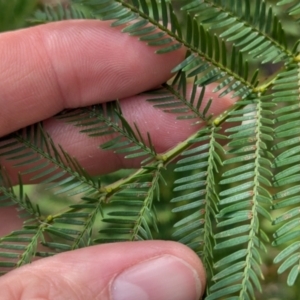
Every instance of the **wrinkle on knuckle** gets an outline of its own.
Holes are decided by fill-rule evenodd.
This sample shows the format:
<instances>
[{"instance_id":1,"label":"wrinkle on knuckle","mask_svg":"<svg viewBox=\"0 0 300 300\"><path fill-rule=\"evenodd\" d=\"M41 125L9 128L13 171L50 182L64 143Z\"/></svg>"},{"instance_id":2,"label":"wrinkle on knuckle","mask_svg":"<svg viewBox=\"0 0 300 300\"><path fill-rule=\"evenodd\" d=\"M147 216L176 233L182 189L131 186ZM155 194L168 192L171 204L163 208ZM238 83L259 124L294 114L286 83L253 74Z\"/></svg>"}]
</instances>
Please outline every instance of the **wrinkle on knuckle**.
<instances>
[{"instance_id":1,"label":"wrinkle on knuckle","mask_svg":"<svg viewBox=\"0 0 300 300\"><path fill-rule=\"evenodd\" d=\"M48 30L45 35L41 30L37 29L37 35L40 40L40 44L42 48L40 51L41 55L46 62L44 63L45 69L45 76L48 77L49 85L53 86L54 96L59 99L61 109L69 107L69 102L65 94L64 87L57 68L54 60L56 56L55 53L58 49L56 49L57 39L55 32L51 33Z\"/></svg>"},{"instance_id":2,"label":"wrinkle on knuckle","mask_svg":"<svg viewBox=\"0 0 300 300\"><path fill-rule=\"evenodd\" d=\"M14 281L1 283L0 285L1 295L4 299L15 300L20 300L20 294L19 292L22 281L18 279L20 278L14 278ZM21 288L22 290L22 287Z\"/></svg>"},{"instance_id":3,"label":"wrinkle on knuckle","mask_svg":"<svg viewBox=\"0 0 300 300\"><path fill-rule=\"evenodd\" d=\"M18 300L27 300L31 299L46 300L50 300L54 299L58 300L69 299L83 299L77 286L76 283L71 283L66 280L61 276L58 276L52 272L47 273L46 270L42 273L34 268L33 270L28 270L21 272L18 274L10 274L10 277L0 285L1 293L1 299Z\"/></svg>"},{"instance_id":4,"label":"wrinkle on knuckle","mask_svg":"<svg viewBox=\"0 0 300 300\"><path fill-rule=\"evenodd\" d=\"M29 272L28 274L23 274L22 276L23 284L19 299L22 300L32 299L47 300L54 299L54 298L52 297L57 295L57 290L58 292L56 285L50 277L44 274L37 274L33 272ZM59 299L60 298L56 298L55 299ZM55 291L54 293L52 292Z\"/></svg>"}]
</instances>

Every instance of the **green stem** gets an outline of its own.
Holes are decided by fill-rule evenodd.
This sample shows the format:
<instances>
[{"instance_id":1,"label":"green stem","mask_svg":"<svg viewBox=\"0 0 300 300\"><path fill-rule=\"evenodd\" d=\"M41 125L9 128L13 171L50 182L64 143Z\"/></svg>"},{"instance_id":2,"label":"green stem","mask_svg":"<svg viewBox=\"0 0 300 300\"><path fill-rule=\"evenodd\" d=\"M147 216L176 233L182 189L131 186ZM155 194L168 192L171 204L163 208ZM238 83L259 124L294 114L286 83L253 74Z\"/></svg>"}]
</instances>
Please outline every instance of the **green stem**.
<instances>
[{"instance_id":1,"label":"green stem","mask_svg":"<svg viewBox=\"0 0 300 300\"><path fill-rule=\"evenodd\" d=\"M100 187L100 193L104 193L109 197L121 189L125 185L136 181L137 178L141 176L149 173L149 170L157 170L159 164L163 164L165 166L178 156L182 151L186 149L191 145L190 142L198 136L199 132L199 130L184 141L178 144L167 152L161 154L157 154L156 161L149 164L143 167L142 167L131 175L126 178L117 181L104 187Z\"/></svg>"}]
</instances>

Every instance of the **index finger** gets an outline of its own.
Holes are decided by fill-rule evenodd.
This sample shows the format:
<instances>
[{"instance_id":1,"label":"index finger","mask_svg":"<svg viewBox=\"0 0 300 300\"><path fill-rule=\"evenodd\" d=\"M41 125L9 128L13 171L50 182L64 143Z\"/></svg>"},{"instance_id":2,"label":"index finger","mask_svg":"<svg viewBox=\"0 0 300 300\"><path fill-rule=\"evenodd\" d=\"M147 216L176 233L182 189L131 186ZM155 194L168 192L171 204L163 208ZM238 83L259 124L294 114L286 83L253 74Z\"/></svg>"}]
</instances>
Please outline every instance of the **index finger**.
<instances>
[{"instance_id":1,"label":"index finger","mask_svg":"<svg viewBox=\"0 0 300 300\"><path fill-rule=\"evenodd\" d=\"M154 55L155 48L148 46L137 39L120 32L120 28L111 28L108 22L103 22L92 20L75 20L47 24L13 32L4 33L0 35L0 101L1 112L0 123L0 136L4 135L33 123L46 119L64 109L85 106L110 100L127 97L155 87L168 79L171 75L170 70L184 58L184 50L177 51L162 55Z\"/></svg>"}]
</instances>

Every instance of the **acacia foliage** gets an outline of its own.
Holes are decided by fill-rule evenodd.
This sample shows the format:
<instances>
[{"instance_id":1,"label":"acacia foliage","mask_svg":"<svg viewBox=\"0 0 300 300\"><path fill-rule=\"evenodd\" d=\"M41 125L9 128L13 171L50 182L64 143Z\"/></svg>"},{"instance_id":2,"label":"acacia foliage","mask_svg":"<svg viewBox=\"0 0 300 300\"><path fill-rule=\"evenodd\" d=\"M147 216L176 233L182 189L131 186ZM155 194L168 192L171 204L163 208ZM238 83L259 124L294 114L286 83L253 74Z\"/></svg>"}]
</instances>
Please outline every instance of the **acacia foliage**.
<instances>
[{"instance_id":1,"label":"acacia foliage","mask_svg":"<svg viewBox=\"0 0 300 300\"><path fill-rule=\"evenodd\" d=\"M157 152L150 135L142 136L137 124L131 126L124 117L117 99L105 104L65 111L56 117L73 125L83 134L92 138L107 135L113 138L98 147L123 155L128 159L141 158L141 167L121 180L107 184L100 178L92 178L69 153L53 142L40 122L0 139L0 158L14 162L15 167L27 170L20 173L17 191L12 185L5 168L1 165L0 182L0 206L17 205L25 219L23 227L0 239L0 267L3 273L29 262L36 256L48 256L60 252L105 242L152 239L159 227L160 190L165 181L164 169L177 158L176 166L172 170L176 175L173 184L172 210L177 216L172 237L193 249L203 260L209 276L206 299L255 299L261 288L263 258L272 247L280 247L274 263L279 264L278 273L287 272L287 285L295 284L299 273L300 242L299 238L300 124L299 86L300 68L299 39L290 44L285 31L286 20L298 29L300 10L299 1L289 0L278 1L222 0L161 1L149 0L74 0L67 4L40 8L26 18L32 25L68 19L90 18L111 21L111 26L120 27L121 31L155 48L156 55L163 55L183 47L187 49L185 60L173 69L174 78L159 89L148 93L148 100L159 110L171 114L179 120L189 120L193 125L202 124L202 128L165 153ZM59 211L44 214L41 201L34 203L24 190L22 178L25 174L33 180L40 180L53 195L77 196L77 202L68 203ZM212 101L221 101L226 94L238 99L234 106L219 116L211 116L208 112ZM216 97L204 105L205 87L214 82ZM266 79L260 73L270 63L279 67ZM287 13L283 19L273 12L282 5ZM187 93L187 82L193 83L192 93ZM39 244L43 244L49 251L40 251ZM201 94L197 93L197 87L202 87ZM275 226L263 226L267 222ZM18 7L18 0L13 2Z\"/></svg>"}]
</instances>

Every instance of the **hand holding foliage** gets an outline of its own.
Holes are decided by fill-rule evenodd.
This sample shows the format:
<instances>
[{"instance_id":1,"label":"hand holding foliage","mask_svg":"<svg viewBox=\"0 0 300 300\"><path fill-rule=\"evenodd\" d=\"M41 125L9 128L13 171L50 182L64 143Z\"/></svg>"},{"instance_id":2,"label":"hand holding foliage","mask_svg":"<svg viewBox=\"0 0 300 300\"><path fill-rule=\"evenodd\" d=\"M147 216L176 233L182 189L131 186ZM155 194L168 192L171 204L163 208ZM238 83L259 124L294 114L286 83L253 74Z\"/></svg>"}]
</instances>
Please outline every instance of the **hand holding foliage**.
<instances>
[{"instance_id":1,"label":"hand holding foliage","mask_svg":"<svg viewBox=\"0 0 300 300\"><path fill-rule=\"evenodd\" d=\"M54 253L111 241L138 240L152 239L158 226L160 190L165 181L164 170L176 159L173 204L173 211L179 216L174 225L173 237L193 249L203 260L210 278L205 299L255 299L261 288L263 255L271 249L270 245L280 247L280 251L273 261L279 264L278 273L287 272L287 285L294 285L299 273L299 183L299 86L300 58L298 37L291 44L292 32L285 32L285 23L298 29L300 7L297 0L280 1L216 0L169 1L75 0L69 4L43 8L27 19L36 24L68 19L89 18L111 21L111 26L120 27L120 31L154 48L158 56L186 47L186 59L173 69L174 78L157 90L147 93L148 100L160 112L171 114L186 126L187 121L195 126L195 133L168 151L159 154L149 134L144 136L135 122L132 127L125 117L117 100L104 104L60 112L57 118L78 127L81 133L93 139L106 136L108 141L99 146L103 149L124 155L125 159L140 159L140 168L120 180L106 184L104 180L90 176L66 150L53 142L41 122L2 138L0 148L0 159L12 161L16 168L27 168L20 173L17 194L5 168L1 167L0 204L4 206L17 204L28 218L22 229L2 238L1 243L3 261L0 265L6 270L30 262L34 256L48 256ZM24 191L22 181L24 175L47 184L47 189L58 195L79 196L80 200L65 207L60 211L45 216L39 205L35 204ZM219 116L211 116L208 111L215 101L221 102L227 94L236 99L236 104ZM203 101L210 84L214 84L215 97L207 103ZM262 71L276 65L275 71L266 80ZM37 249L38 242L48 247L50 251L42 252ZM275 12L282 5L288 14L278 16ZM271 238L267 227L266 222L273 224ZM193 86L188 93L188 83ZM199 85L203 89L198 93Z\"/></svg>"}]
</instances>

